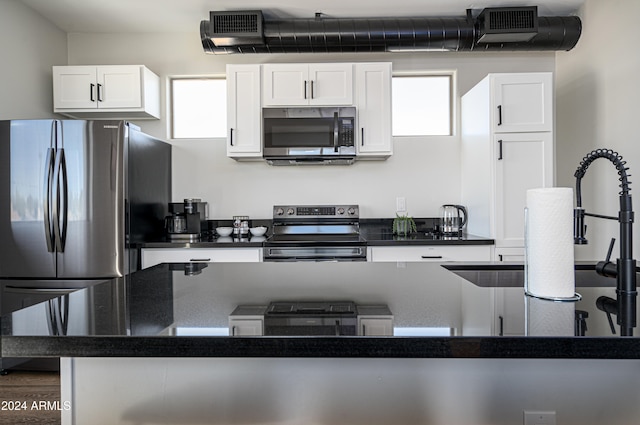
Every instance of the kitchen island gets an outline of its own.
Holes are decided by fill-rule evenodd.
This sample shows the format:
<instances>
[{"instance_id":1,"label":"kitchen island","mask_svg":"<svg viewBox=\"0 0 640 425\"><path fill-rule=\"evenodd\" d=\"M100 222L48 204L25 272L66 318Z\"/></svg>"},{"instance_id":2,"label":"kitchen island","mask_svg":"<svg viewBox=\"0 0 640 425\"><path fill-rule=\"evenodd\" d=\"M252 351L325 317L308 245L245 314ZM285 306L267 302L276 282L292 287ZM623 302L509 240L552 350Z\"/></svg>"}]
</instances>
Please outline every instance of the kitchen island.
<instances>
[{"instance_id":1,"label":"kitchen island","mask_svg":"<svg viewBox=\"0 0 640 425\"><path fill-rule=\"evenodd\" d=\"M10 357L62 356L63 396L74 408L63 413L64 423L82 423L91 417L92 423L372 423L513 423L521 418L523 410L554 410L587 424L598 423L587 418L611 411L626 424L640 415L636 385L640 376L640 338L613 336L605 313L597 309L594 302L601 295L616 297L612 281L598 279L593 270L580 270L577 291L583 296L579 302L557 303L524 297L521 266L486 272L449 264L467 279L435 263L310 263L253 263L163 264L135 273L129 282L91 287L2 317L2 355ZM229 317L239 305L261 305L282 301L349 300L358 305L387 305L393 316L393 336L230 336ZM514 398L514 406L494 405L494 397ZM584 403L589 405L577 413L566 406Z\"/></svg>"}]
</instances>

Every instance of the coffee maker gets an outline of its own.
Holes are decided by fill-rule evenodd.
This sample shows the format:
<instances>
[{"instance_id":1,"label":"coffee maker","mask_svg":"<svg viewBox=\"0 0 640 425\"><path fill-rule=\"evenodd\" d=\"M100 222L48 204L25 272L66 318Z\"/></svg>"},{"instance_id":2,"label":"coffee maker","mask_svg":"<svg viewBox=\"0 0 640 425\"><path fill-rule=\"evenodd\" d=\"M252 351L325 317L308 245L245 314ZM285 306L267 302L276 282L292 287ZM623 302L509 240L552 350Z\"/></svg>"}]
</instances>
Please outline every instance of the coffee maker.
<instances>
[{"instance_id":1,"label":"coffee maker","mask_svg":"<svg viewBox=\"0 0 640 425\"><path fill-rule=\"evenodd\" d=\"M181 203L169 203L169 210L171 215L166 217L165 222L165 228L169 241L186 242L195 242L200 240L201 234L201 221L208 219L208 207L207 203L195 198L187 198Z\"/></svg>"}]
</instances>

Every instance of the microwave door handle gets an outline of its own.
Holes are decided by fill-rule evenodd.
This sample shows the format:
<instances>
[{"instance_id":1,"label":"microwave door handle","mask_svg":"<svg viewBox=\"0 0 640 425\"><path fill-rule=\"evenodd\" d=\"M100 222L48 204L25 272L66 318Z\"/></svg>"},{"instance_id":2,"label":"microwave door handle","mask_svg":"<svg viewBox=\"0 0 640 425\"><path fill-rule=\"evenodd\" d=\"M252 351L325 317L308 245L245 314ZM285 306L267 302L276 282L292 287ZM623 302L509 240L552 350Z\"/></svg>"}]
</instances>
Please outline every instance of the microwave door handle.
<instances>
[{"instance_id":1,"label":"microwave door handle","mask_svg":"<svg viewBox=\"0 0 640 425\"><path fill-rule=\"evenodd\" d=\"M338 112L334 112L334 127L333 136L334 140L333 141L334 150L337 154L338 150L339 130L339 127Z\"/></svg>"}]
</instances>

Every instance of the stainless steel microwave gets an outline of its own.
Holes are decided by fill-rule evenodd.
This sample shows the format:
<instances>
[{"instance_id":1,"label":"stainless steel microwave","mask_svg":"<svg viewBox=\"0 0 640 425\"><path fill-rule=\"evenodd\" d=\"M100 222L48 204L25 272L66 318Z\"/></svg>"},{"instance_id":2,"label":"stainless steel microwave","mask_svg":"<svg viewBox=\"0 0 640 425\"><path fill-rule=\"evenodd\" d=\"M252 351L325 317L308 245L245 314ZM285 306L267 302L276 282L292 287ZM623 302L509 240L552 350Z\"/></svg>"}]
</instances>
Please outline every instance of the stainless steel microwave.
<instances>
[{"instance_id":1,"label":"stainless steel microwave","mask_svg":"<svg viewBox=\"0 0 640 425\"><path fill-rule=\"evenodd\" d=\"M355 147L355 133L356 107L319 107L317 108L263 108L263 156L271 165L306 164L349 164L353 162L356 154Z\"/></svg>"}]
</instances>

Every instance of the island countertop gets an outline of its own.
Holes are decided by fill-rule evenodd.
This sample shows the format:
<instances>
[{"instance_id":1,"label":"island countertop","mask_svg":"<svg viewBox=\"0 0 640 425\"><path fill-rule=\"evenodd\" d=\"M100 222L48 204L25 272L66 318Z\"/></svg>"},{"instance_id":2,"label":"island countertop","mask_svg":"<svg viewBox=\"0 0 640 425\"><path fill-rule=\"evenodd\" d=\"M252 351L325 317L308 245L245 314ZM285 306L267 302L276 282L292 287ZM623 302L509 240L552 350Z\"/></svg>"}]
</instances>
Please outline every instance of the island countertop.
<instances>
[{"instance_id":1,"label":"island countertop","mask_svg":"<svg viewBox=\"0 0 640 425\"><path fill-rule=\"evenodd\" d=\"M577 358L640 359L640 338L613 336L605 313L596 308L596 299L603 295L615 297L615 280L599 278L589 266L577 270L577 291L583 298L576 302L552 302L524 296L522 265L481 269L477 265L425 263L310 262L286 263L239 263L163 264L132 274L128 280L100 284L1 317L3 357L355 357L422 358ZM387 305L393 315L393 336L300 336L229 337L229 316L238 305L263 305L280 300L348 300L360 305ZM587 327L584 336L575 336L577 317ZM61 307L65 314L51 315L56 306Z\"/></svg>"}]
</instances>

